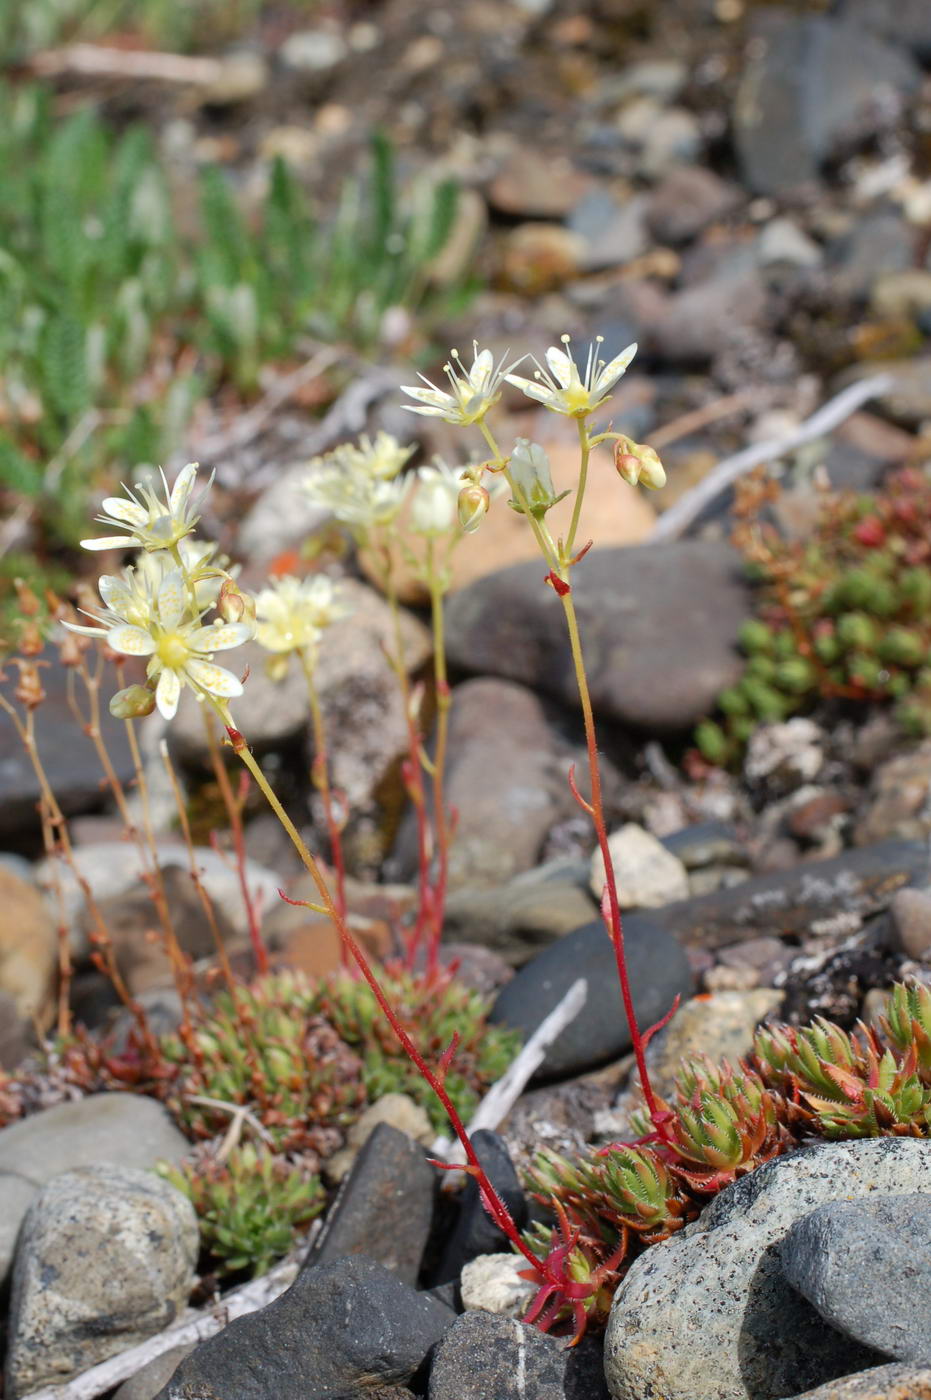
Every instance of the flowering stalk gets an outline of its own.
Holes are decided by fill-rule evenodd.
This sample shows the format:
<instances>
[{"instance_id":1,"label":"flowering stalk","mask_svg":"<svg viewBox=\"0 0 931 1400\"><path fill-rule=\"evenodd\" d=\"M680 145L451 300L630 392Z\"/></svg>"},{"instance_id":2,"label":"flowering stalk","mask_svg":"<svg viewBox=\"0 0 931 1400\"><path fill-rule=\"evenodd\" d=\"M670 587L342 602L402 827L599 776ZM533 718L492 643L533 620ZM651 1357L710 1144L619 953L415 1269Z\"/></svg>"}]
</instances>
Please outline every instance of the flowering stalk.
<instances>
[{"instance_id":1,"label":"flowering stalk","mask_svg":"<svg viewBox=\"0 0 931 1400\"><path fill-rule=\"evenodd\" d=\"M335 883L334 901L343 918L347 913L345 862L342 843L343 819L337 815L329 772L329 762L326 731L318 689L315 678L313 660L307 647L299 651L300 662L306 679L314 740L314 756L312 768L312 780L320 795L323 806Z\"/></svg>"}]
</instances>

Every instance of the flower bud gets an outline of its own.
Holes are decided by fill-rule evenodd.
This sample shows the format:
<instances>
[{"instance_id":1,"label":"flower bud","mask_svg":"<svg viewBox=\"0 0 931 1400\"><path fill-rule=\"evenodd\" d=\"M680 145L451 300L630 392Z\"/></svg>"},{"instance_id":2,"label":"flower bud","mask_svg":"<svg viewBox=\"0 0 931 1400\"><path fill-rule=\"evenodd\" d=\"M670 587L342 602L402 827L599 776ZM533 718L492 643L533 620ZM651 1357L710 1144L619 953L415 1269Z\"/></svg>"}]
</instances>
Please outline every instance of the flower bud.
<instances>
[{"instance_id":1,"label":"flower bud","mask_svg":"<svg viewBox=\"0 0 931 1400\"><path fill-rule=\"evenodd\" d=\"M471 483L461 490L458 497L458 516L460 527L464 533L471 533L477 530L489 508L490 498L488 490L477 483Z\"/></svg>"},{"instance_id":2,"label":"flower bud","mask_svg":"<svg viewBox=\"0 0 931 1400\"><path fill-rule=\"evenodd\" d=\"M41 654L45 644L40 630L34 618L29 618L24 621L19 634L17 648L20 654L24 656L35 656Z\"/></svg>"},{"instance_id":3,"label":"flower bud","mask_svg":"<svg viewBox=\"0 0 931 1400\"><path fill-rule=\"evenodd\" d=\"M22 579L17 577L14 582L20 612L25 617L34 617L38 614L40 606L38 598L32 588Z\"/></svg>"},{"instance_id":4,"label":"flower bud","mask_svg":"<svg viewBox=\"0 0 931 1400\"><path fill-rule=\"evenodd\" d=\"M228 576L223 579L216 605L217 611L224 622L231 623L246 622L251 623L255 621L256 613L255 601L252 596L242 591L234 579Z\"/></svg>"},{"instance_id":5,"label":"flower bud","mask_svg":"<svg viewBox=\"0 0 931 1400\"><path fill-rule=\"evenodd\" d=\"M41 681L40 666L46 663L26 661L15 658L19 671L19 679L14 691L15 698L29 710L33 710L39 707L47 696Z\"/></svg>"},{"instance_id":6,"label":"flower bud","mask_svg":"<svg viewBox=\"0 0 931 1400\"><path fill-rule=\"evenodd\" d=\"M568 490L557 494L554 487L548 455L541 446L524 438L518 438L508 464L509 474L516 497L509 502L510 506L519 513L529 513L539 519L555 504L569 494Z\"/></svg>"},{"instance_id":7,"label":"flower bud","mask_svg":"<svg viewBox=\"0 0 931 1400\"><path fill-rule=\"evenodd\" d=\"M619 475L630 485L640 484L649 489L659 489L665 485L666 475L659 457L655 450L650 446L637 443L626 437L621 437L616 440L614 451L615 465Z\"/></svg>"},{"instance_id":8,"label":"flower bud","mask_svg":"<svg viewBox=\"0 0 931 1400\"><path fill-rule=\"evenodd\" d=\"M115 693L109 701L110 714L119 719L130 719L143 717L151 714L155 707L156 701L154 693L147 687L139 684L133 684Z\"/></svg>"}]
</instances>

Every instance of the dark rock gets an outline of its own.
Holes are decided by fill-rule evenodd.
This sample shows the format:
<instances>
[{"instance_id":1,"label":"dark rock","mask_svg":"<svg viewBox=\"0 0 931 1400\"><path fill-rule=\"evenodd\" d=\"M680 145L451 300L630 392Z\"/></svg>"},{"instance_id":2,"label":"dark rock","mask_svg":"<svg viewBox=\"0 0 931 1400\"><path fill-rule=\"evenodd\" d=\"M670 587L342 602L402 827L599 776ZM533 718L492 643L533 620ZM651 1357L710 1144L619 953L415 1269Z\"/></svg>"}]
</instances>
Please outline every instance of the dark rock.
<instances>
[{"instance_id":1,"label":"dark rock","mask_svg":"<svg viewBox=\"0 0 931 1400\"><path fill-rule=\"evenodd\" d=\"M914 234L900 212L887 209L879 209L858 220L850 231L834 241L828 248L827 261L831 273L833 293L864 301L873 293L877 281L883 274L898 273L914 266Z\"/></svg>"},{"instance_id":2,"label":"dark rock","mask_svg":"<svg viewBox=\"0 0 931 1400\"><path fill-rule=\"evenodd\" d=\"M921 72L905 52L857 26L821 16L806 16L777 11L757 21L754 47L740 83L733 116L735 145L745 182L757 193L776 194L817 178L822 162L838 156L892 125L902 111L902 98L918 90Z\"/></svg>"},{"instance_id":3,"label":"dark rock","mask_svg":"<svg viewBox=\"0 0 931 1400\"><path fill-rule=\"evenodd\" d=\"M795 1223L787 1234L781 1253L782 1268L787 1281L814 1306L829 1325L896 1360L931 1365L931 1194L911 1194L828 1201Z\"/></svg>"},{"instance_id":4,"label":"dark rock","mask_svg":"<svg viewBox=\"0 0 931 1400\"><path fill-rule=\"evenodd\" d=\"M569 1024L548 1049L540 1073L552 1076L574 1074L622 1055L632 1044L623 1009L613 946L599 918L547 948L522 968L500 993L489 1016L492 1022L513 1027L529 1036L557 1004L575 980L584 977L588 985L587 1000L580 1014ZM665 1015L677 995L688 996L692 989L692 975L684 953L673 935L650 917L634 913L624 918L624 937L631 988L640 1025L644 1029Z\"/></svg>"},{"instance_id":5,"label":"dark rock","mask_svg":"<svg viewBox=\"0 0 931 1400\"><path fill-rule=\"evenodd\" d=\"M748 592L737 556L723 543L689 540L666 544L592 551L579 567L573 589L596 713L655 731L687 729L709 711L721 689L737 680L742 664L736 649L736 634L749 609ZM539 563L517 564L483 579L451 597L448 608L450 659L469 672L505 676L546 692L573 706L579 702L561 605L552 590L544 585Z\"/></svg>"},{"instance_id":6,"label":"dark rock","mask_svg":"<svg viewBox=\"0 0 931 1400\"><path fill-rule=\"evenodd\" d=\"M418 1371L427 1355L448 1329L453 1315L440 1302L416 1292L383 1267L359 1255L314 1268L305 1268L288 1291L262 1310L234 1320L222 1332L204 1342L183 1362L155 1400L312 1400L333 1400L362 1386L405 1384Z\"/></svg>"},{"instance_id":7,"label":"dark rock","mask_svg":"<svg viewBox=\"0 0 931 1400\"><path fill-rule=\"evenodd\" d=\"M463 1191L456 1222L448 1239L437 1274L437 1282L457 1279L464 1265L478 1256L508 1250L508 1239L484 1209L475 1178L468 1177ZM497 1133L479 1128L472 1136L473 1147L492 1184L507 1207L515 1223L522 1229L527 1221L527 1202L505 1142Z\"/></svg>"},{"instance_id":8,"label":"dark rock","mask_svg":"<svg viewBox=\"0 0 931 1400\"><path fill-rule=\"evenodd\" d=\"M890 1365L870 1368L832 1381L796 1396L791 1400L931 1400L931 1368L906 1366L897 1363Z\"/></svg>"},{"instance_id":9,"label":"dark rock","mask_svg":"<svg viewBox=\"0 0 931 1400\"><path fill-rule=\"evenodd\" d=\"M687 826L662 838L662 844L679 859L689 872L717 864L743 865L748 863L748 856L735 829L730 823L722 821L706 821Z\"/></svg>"},{"instance_id":10,"label":"dark rock","mask_svg":"<svg viewBox=\"0 0 931 1400\"><path fill-rule=\"evenodd\" d=\"M196 1343L189 1343L171 1349L148 1363L138 1372L120 1386L113 1396L113 1400L155 1400L156 1395L172 1377L181 1361L195 1349Z\"/></svg>"},{"instance_id":11,"label":"dark rock","mask_svg":"<svg viewBox=\"0 0 931 1400\"><path fill-rule=\"evenodd\" d=\"M662 312L653 325L650 343L653 350L667 363L691 367L704 366L739 342L745 331L760 331L765 325L767 310L767 295L762 275L753 261L735 250L734 254L716 275L693 286L687 286L668 298Z\"/></svg>"},{"instance_id":12,"label":"dark rock","mask_svg":"<svg viewBox=\"0 0 931 1400\"><path fill-rule=\"evenodd\" d=\"M74 720L68 699L68 684L73 672L59 663L53 649L47 647L40 678L47 697L35 713L36 744L46 775L65 815L99 808L103 800L103 775L96 749ZM34 770L11 722L0 725L0 838L14 838L19 842L40 839L41 830L37 808L40 792ZM100 731L119 780L127 784L135 776L123 723L111 718L106 704L101 705Z\"/></svg>"},{"instance_id":13,"label":"dark rock","mask_svg":"<svg viewBox=\"0 0 931 1400\"><path fill-rule=\"evenodd\" d=\"M927 883L929 872L929 853L923 841L886 841L849 850L830 860L806 862L792 869L759 875L737 885L649 911L649 923L667 928L683 944L717 948L752 936L829 932L833 920L840 916L867 917L886 907L895 891L907 885Z\"/></svg>"},{"instance_id":14,"label":"dark rock","mask_svg":"<svg viewBox=\"0 0 931 1400\"><path fill-rule=\"evenodd\" d=\"M727 184L705 166L679 166L670 171L650 195L646 213L647 221L655 237L662 242L676 245L690 241L712 222L733 211L740 199L739 191Z\"/></svg>"},{"instance_id":15,"label":"dark rock","mask_svg":"<svg viewBox=\"0 0 931 1400\"><path fill-rule=\"evenodd\" d=\"M418 1143L384 1121L378 1124L366 1141L344 1181L304 1267L313 1269L347 1256L362 1255L391 1270L398 1278L414 1286L432 1221L435 1174Z\"/></svg>"},{"instance_id":16,"label":"dark rock","mask_svg":"<svg viewBox=\"0 0 931 1400\"><path fill-rule=\"evenodd\" d=\"M485 677L456 686L450 720L445 789L447 804L457 812L456 836L450 850L449 881L451 888L495 886L536 865L545 838L558 816L567 813L571 802L560 745L547 721L541 701L527 688ZM410 878L417 872L416 821L410 809L401 828L391 869L396 878Z\"/></svg>"},{"instance_id":17,"label":"dark rock","mask_svg":"<svg viewBox=\"0 0 931 1400\"><path fill-rule=\"evenodd\" d=\"M584 1347L581 1353L565 1349L561 1342L515 1320L472 1310L456 1320L438 1347L431 1368L428 1395L430 1400L522 1400L532 1396L534 1400L600 1400L607 1395L595 1347Z\"/></svg>"}]
</instances>

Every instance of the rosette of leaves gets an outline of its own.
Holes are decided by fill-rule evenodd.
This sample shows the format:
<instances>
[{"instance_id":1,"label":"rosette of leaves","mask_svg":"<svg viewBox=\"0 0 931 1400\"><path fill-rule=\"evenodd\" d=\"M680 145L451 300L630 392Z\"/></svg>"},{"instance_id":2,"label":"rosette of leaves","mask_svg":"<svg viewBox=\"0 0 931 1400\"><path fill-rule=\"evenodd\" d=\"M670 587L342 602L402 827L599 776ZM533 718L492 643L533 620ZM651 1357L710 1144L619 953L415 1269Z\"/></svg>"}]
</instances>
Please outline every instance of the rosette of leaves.
<instances>
[{"instance_id":1,"label":"rosette of leaves","mask_svg":"<svg viewBox=\"0 0 931 1400\"><path fill-rule=\"evenodd\" d=\"M479 994L461 984L445 970L432 974L412 973L397 965L386 968L380 979L388 1002L397 1010L400 1020L428 1062L437 1063L456 1035L459 1041L444 1084L459 1114L467 1121L485 1090L505 1072L521 1045L519 1034L487 1023L488 1003ZM404 1092L424 1107L434 1128L440 1133L448 1127L444 1111L388 1025L365 981L340 973L321 982L314 1005L361 1058L364 1086L371 1101L389 1092Z\"/></svg>"},{"instance_id":2,"label":"rosette of leaves","mask_svg":"<svg viewBox=\"0 0 931 1400\"><path fill-rule=\"evenodd\" d=\"M908 734L925 737L931 730L931 477L914 467L890 475L879 494L831 493L824 497L816 523L806 540L786 539L760 516L760 508L778 488L751 482L742 485L734 542L743 552L758 586L756 615L744 623L738 639L747 661L741 678L718 696L718 715L699 724L695 738L703 755L714 764L735 761L757 723L781 720L830 699L893 702L895 716Z\"/></svg>"},{"instance_id":3,"label":"rosette of leaves","mask_svg":"<svg viewBox=\"0 0 931 1400\"><path fill-rule=\"evenodd\" d=\"M158 1173L191 1199L200 1224L201 1244L214 1270L221 1275L248 1271L255 1276L263 1273L292 1247L295 1233L307 1227L323 1208L326 1198L319 1176L304 1162L290 1160L263 1147L247 1143L236 1146L224 1157L205 1146L178 1167L159 1164Z\"/></svg>"},{"instance_id":4,"label":"rosette of leaves","mask_svg":"<svg viewBox=\"0 0 931 1400\"><path fill-rule=\"evenodd\" d=\"M342 1128L354 1119L366 1099L359 1059L331 1023L314 1009L311 985L297 974L284 972L266 975L250 985L219 992L211 1004L194 1009L190 1027L162 1040L165 1058L179 1068L165 1099L184 1129L194 1138L212 1138L229 1126L231 1110L246 1107L268 1132L277 1152L316 1152L327 1157L342 1144Z\"/></svg>"}]
</instances>

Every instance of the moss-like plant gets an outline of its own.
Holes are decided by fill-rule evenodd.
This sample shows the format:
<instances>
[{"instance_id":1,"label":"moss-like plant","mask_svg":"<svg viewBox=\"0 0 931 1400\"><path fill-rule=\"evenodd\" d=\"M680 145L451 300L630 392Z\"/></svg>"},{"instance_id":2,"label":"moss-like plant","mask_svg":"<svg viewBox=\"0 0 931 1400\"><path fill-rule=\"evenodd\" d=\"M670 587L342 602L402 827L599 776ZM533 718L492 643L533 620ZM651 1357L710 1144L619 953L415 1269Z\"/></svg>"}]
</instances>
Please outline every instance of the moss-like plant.
<instances>
[{"instance_id":1,"label":"moss-like plant","mask_svg":"<svg viewBox=\"0 0 931 1400\"><path fill-rule=\"evenodd\" d=\"M733 539L744 554L759 585L755 616L744 623L738 640L747 659L742 677L718 696L719 718L702 721L696 732L697 745L709 762L726 763L736 758L758 722L778 721L810 708L819 700L890 701L905 732L919 737L931 733L931 495L931 477L911 467L891 475L881 494L826 493L816 523L805 540L787 540L761 518L761 509L777 489L754 480L743 485L737 506L738 522Z\"/></svg>"},{"instance_id":2,"label":"moss-like plant","mask_svg":"<svg viewBox=\"0 0 931 1400\"><path fill-rule=\"evenodd\" d=\"M303 1163L293 1163L266 1148L247 1143L235 1147L224 1157L206 1147L178 1167L159 1164L158 1173L190 1198L199 1220L202 1246L217 1274L249 1271L256 1276L263 1273L292 1247L295 1233L306 1227L322 1211L326 1197L319 1177Z\"/></svg>"},{"instance_id":3,"label":"moss-like plant","mask_svg":"<svg viewBox=\"0 0 931 1400\"><path fill-rule=\"evenodd\" d=\"M425 1057L439 1059L455 1039L456 1054L445 1080L446 1089L462 1117L468 1120L483 1092L503 1074L521 1046L519 1033L487 1024L487 1001L442 970L430 975L409 972L397 965L382 977L382 984L396 1012ZM370 1100L392 1091L406 1093L424 1107L438 1133L446 1127L445 1114L361 980L345 973L328 978L318 989L314 1005L361 1058L364 1085Z\"/></svg>"},{"instance_id":4,"label":"moss-like plant","mask_svg":"<svg viewBox=\"0 0 931 1400\"><path fill-rule=\"evenodd\" d=\"M737 1066L700 1059L682 1064L671 1103L663 1103L659 1127L643 1118L644 1136L637 1144L615 1144L574 1160L541 1152L528 1176L535 1198L553 1213L553 1229L538 1223L526 1238L538 1250L558 1259L566 1283L555 1291L543 1273L526 1275L539 1283L547 1311L535 1319L545 1326L571 1321L578 1336L588 1323L605 1321L614 1291L634 1258L647 1247L670 1236L695 1217L715 1192L779 1154L820 1139L853 1139L882 1136L931 1137L931 988L918 984L897 984L890 992L878 1028L858 1023L852 1034L820 1017L806 1027L764 1026L758 1030L748 1062Z\"/></svg>"}]
</instances>

